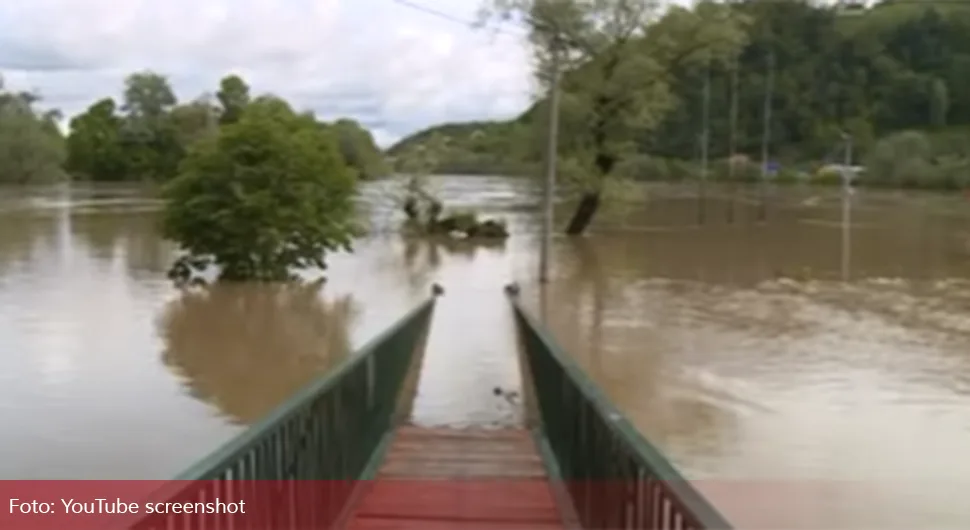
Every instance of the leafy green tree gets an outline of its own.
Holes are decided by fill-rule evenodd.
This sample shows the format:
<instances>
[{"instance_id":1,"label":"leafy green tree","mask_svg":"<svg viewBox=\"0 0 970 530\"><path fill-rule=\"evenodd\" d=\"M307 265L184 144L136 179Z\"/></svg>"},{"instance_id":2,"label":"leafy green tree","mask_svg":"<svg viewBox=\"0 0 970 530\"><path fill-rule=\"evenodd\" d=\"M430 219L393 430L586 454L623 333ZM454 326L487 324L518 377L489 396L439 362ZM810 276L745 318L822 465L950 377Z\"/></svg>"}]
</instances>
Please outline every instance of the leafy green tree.
<instances>
[{"instance_id":1,"label":"leafy green tree","mask_svg":"<svg viewBox=\"0 0 970 530\"><path fill-rule=\"evenodd\" d=\"M67 155L66 168L69 172L93 180L120 181L128 177L128 162L120 137L121 119L116 112L116 105L113 99L107 98L94 103L87 110L70 121L70 131L67 140Z\"/></svg>"},{"instance_id":2,"label":"leafy green tree","mask_svg":"<svg viewBox=\"0 0 970 530\"><path fill-rule=\"evenodd\" d=\"M311 118L294 113L285 101L266 96L256 100L245 109L238 122L223 126L216 137L202 141L194 146L183 163L179 175L165 186L163 195L167 202L163 219L164 235L180 244L186 254L175 263L170 274L173 278L183 281L213 265L219 268L221 279L271 281L292 279L293 268L325 267L326 252L349 248L354 230L352 220L355 177L341 157L336 138Z\"/></svg>"},{"instance_id":3,"label":"leafy green tree","mask_svg":"<svg viewBox=\"0 0 970 530\"><path fill-rule=\"evenodd\" d=\"M236 75L229 75L222 79L220 83L220 88L216 95L222 108L222 113L220 117L220 122L224 124L229 124L237 122L243 110L249 103L251 99L249 87L242 78Z\"/></svg>"},{"instance_id":4,"label":"leafy green tree","mask_svg":"<svg viewBox=\"0 0 970 530\"><path fill-rule=\"evenodd\" d=\"M578 235L586 230L598 210L607 182L623 159L634 154L637 140L644 130L655 129L676 104L668 73L674 65L691 60L713 61L723 56L732 56L744 41L743 20L728 8L706 1L693 10L673 8L658 21L660 5L648 0L607 0L592 2L573 0L492 0L492 6L500 15L524 17L528 21L539 65L536 76L548 84L556 60L574 67L563 79L562 138L565 155L563 168L572 168L581 192L579 204L566 229L567 234Z\"/></svg>"},{"instance_id":5,"label":"leafy green tree","mask_svg":"<svg viewBox=\"0 0 970 530\"><path fill-rule=\"evenodd\" d=\"M124 103L122 109L132 121L141 121L147 126L163 118L178 101L166 77L151 71L145 71L132 74L126 78L124 90Z\"/></svg>"},{"instance_id":6,"label":"leafy green tree","mask_svg":"<svg viewBox=\"0 0 970 530\"><path fill-rule=\"evenodd\" d=\"M132 73L124 80L124 96L121 109L125 116L123 131L129 140L151 142L161 131L169 126L169 112L177 103L177 99L166 77L151 71Z\"/></svg>"},{"instance_id":7,"label":"leafy green tree","mask_svg":"<svg viewBox=\"0 0 970 530\"><path fill-rule=\"evenodd\" d=\"M62 169L65 156L64 140L54 122L56 113L39 113L33 106L41 99L36 94L5 92L2 78L0 78L0 182L23 184L60 180L66 176Z\"/></svg>"},{"instance_id":8,"label":"leafy green tree","mask_svg":"<svg viewBox=\"0 0 970 530\"><path fill-rule=\"evenodd\" d=\"M141 133L132 134L131 130L123 125L122 132L122 141L126 155L129 172L129 180L145 180L159 182L166 181L176 174L180 162L185 152L174 126L168 116L158 126L146 136Z\"/></svg>"},{"instance_id":9,"label":"leafy green tree","mask_svg":"<svg viewBox=\"0 0 970 530\"><path fill-rule=\"evenodd\" d=\"M348 165L356 169L362 179L370 179L387 175L390 170L381 152L377 147L371 133L354 120L346 119L340 119L333 124L334 131L338 138L340 150Z\"/></svg>"},{"instance_id":10,"label":"leafy green tree","mask_svg":"<svg viewBox=\"0 0 970 530\"><path fill-rule=\"evenodd\" d=\"M157 181L170 179L176 172L179 162L184 155L184 150L179 141L178 134L171 120L171 111L178 101L166 77L150 71L133 73L125 81L121 137L129 159L128 166L132 178L140 179L144 178Z\"/></svg>"},{"instance_id":11,"label":"leafy green tree","mask_svg":"<svg viewBox=\"0 0 970 530\"><path fill-rule=\"evenodd\" d=\"M211 103L207 94L186 104L179 105L173 108L170 114L170 119L179 143L187 151L191 146L205 138L214 135L218 129L219 109Z\"/></svg>"}]
</instances>

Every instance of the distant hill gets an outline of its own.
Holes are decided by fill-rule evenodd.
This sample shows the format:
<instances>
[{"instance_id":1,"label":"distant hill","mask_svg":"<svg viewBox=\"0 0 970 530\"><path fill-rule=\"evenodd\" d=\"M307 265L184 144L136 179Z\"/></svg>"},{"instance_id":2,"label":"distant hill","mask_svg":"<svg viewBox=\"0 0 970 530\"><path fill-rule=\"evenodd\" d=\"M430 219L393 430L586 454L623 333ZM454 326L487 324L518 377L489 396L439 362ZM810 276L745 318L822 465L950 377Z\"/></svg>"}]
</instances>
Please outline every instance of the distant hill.
<instances>
[{"instance_id":1,"label":"distant hill","mask_svg":"<svg viewBox=\"0 0 970 530\"><path fill-rule=\"evenodd\" d=\"M450 174L488 174L521 175L533 172L541 158L535 147L531 124L535 111L535 105L514 119L502 121L482 121L441 124L419 131L404 138L385 150L385 154L393 167L400 167L399 162L416 149L427 146L435 140L442 145L439 155L440 161L434 172Z\"/></svg>"},{"instance_id":2,"label":"distant hill","mask_svg":"<svg viewBox=\"0 0 970 530\"><path fill-rule=\"evenodd\" d=\"M931 130L933 139L970 127L970 1L941 3L888 0L869 8L840 9L827 4L797 0L741 0L731 6L750 17L749 44L742 50L737 68L738 121L733 131L730 119L732 75L726 64L711 67L710 136L709 154L712 160L725 160L730 152L728 138L734 137L737 154L759 160L762 143L767 49L774 49L776 61L771 132L771 154L791 165L826 161L840 150L843 129L851 132L857 160L866 157L879 139L904 130ZM534 119L545 102L539 101L514 120L440 124L408 136L386 151L393 163L435 138L447 146L435 171L453 173L533 173L542 160L545 124ZM657 126L635 135L637 153L629 159L643 160L646 166L633 172L640 178L673 178L671 167L691 164L699 158L705 72L699 65L684 64L671 71L671 89L678 103ZM566 157L574 144L566 129L561 132L560 153ZM574 73L566 72L564 86Z\"/></svg>"}]
</instances>

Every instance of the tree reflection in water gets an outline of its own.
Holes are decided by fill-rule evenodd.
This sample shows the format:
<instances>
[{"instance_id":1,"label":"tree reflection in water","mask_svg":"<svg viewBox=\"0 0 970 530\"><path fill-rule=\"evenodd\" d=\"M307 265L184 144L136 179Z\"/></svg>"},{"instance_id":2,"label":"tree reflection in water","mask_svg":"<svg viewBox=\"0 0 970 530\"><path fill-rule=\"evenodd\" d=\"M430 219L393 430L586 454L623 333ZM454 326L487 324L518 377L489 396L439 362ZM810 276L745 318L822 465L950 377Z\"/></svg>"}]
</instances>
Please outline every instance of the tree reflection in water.
<instances>
[{"instance_id":1,"label":"tree reflection in water","mask_svg":"<svg viewBox=\"0 0 970 530\"><path fill-rule=\"evenodd\" d=\"M168 305L159 324L161 335L165 343L162 359L164 364L182 377L187 390L195 397L215 406L235 423L249 424L261 418L310 381L333 368L346 358L351 348L349 327L355 313L355 304L350 296L327 301L320 291L321 284L299 285L241 283L237 284L220 284L183 290L182 294Z\"/></svg>"},{"instance_id":2,"label":"tree reflection in water","mask_svg":"<svg viewBox=\"0 0 970 530\"><path fill-rule=\"evenodd\" d=\"M697 272L694 279L671 284L664 282L654 284L642 281L644 236L632 233L584 238L569 242L558 255L564 273L546 287L546 324L554 336L638 429L669 456L687 476L705 471L706 467L729 454L740 430L732 402L723 402L710 381L717 381L717 368L691 359L696 324L681 321L679 298L696 296L706 282L704 272ZM540 299L544 294L538 291L532 299ZM681 269L681 276L689 277L689 273Z\"/></svg>"},{"instance_id":3,"label":"tree reflection in water","mask_svg":"<svg viewBox=\"0 0 970 530\"><path fill-rule=\"evenodd\" d=\"M499 239L481 238L472 240L441 236L414 237L402 236L404 242L403 261L409 287L423 289L430 281L431 275L441 267L443 256L459 256L464 258L469 262L474 262L479 249L494 250L505 250L506 239Z\"/></svg>"}]
</instances>

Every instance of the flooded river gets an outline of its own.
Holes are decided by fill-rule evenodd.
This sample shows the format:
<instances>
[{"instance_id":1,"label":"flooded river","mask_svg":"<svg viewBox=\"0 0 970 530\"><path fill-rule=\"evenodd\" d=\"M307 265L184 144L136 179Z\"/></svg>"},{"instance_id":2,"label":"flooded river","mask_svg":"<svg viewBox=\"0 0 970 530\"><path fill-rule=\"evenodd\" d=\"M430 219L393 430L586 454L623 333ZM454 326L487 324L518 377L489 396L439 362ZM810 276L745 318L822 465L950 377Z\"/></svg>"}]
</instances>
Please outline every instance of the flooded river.
<instances>
[{"instance_id":1,"label":"flooded river","mask_svg":"<svg viewBox=\"0 0 970 530\"><path fill-rule=\"evenodd\" d=\"M324 296L254 287L221 288L206 295L180 295L164 277L175 250L156 235L157 204L134 196L85 190L1 191L0 205L0 478L162 478L174 475L263 414L424 298L435 281L447 288L435 316L414 412L415 421L426 424L509 423L520 421L520 412L492 394L492 388L519 386L512 323L502 286L513 280L524 284L527 301L636 425L706 491L729 518L750 528L953 528L970 526L970 509L961 497L970 487L970 298L970 205L964 200L859 191L846 209L837 191L775 190L769 194L764 224L755 189L728 201L725 192L709 192L701 227L698 200L690 190L668 188L635 189L603 215L588 238L554 240L552 280L544 294L530 284L536 274L538 247L537 191L533 182L515 179L442 177L434 182L447 205L472 207L509 220L514 236L502 246L476 247L407 242L387 229L396 223L386 186L373 182L362 191L361 208L375 232L357 243L354 254L332 256Z\"/></svg>"}]
</instances>

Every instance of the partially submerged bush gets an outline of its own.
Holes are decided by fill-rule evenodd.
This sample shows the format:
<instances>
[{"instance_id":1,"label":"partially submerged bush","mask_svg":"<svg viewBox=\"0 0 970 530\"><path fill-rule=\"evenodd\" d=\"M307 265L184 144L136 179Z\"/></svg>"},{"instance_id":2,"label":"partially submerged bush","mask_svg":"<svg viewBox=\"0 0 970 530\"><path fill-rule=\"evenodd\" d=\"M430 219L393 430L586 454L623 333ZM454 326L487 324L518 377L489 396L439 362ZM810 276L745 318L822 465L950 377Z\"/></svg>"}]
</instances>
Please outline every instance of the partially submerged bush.
<instances>
[{"instance_id":1,"label":"partially submerged bush","mask_svg":"<svg viewBox=\"0 0 970 530\"><path fill-rule=\"evenodd\" d=\"M338 149L336 138L312 118L295 114L284 101L264 97L249 105L237 123L224 126L215 138L199 143L183 161L179 175L164 188L163 195L167 202L163 219L164 236L177 242L186 253L172 268L169 275L180 282L214 265L221 270L221 279L271 281L292 279L291 269L313 267L324 269L326 252L349 248L355 227L352 222L355 174L345 163Z\"/></svg>"}]
</instances>

